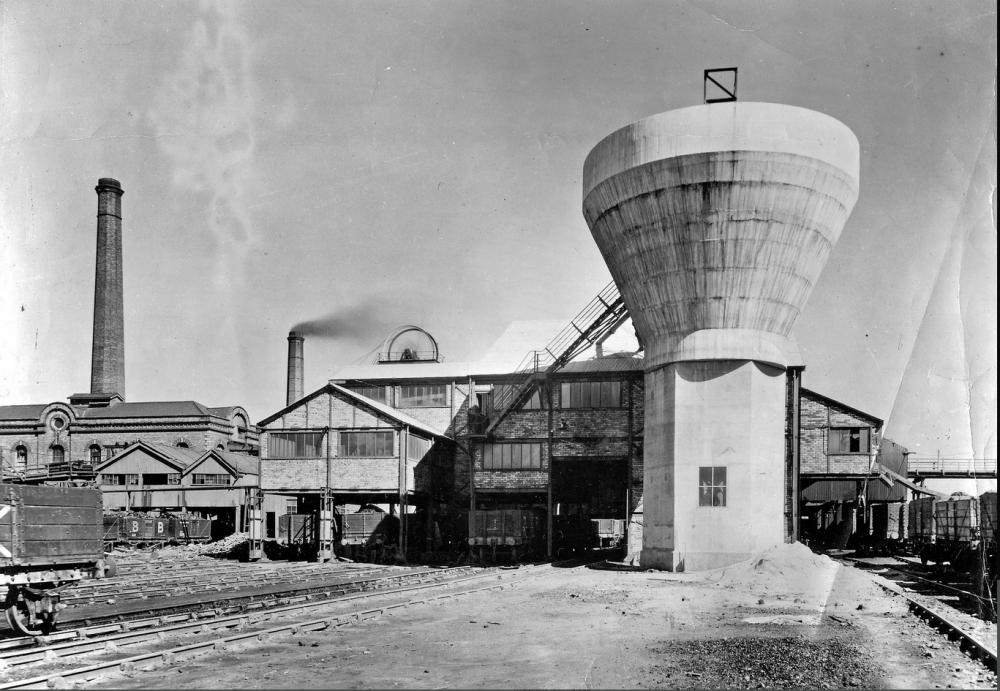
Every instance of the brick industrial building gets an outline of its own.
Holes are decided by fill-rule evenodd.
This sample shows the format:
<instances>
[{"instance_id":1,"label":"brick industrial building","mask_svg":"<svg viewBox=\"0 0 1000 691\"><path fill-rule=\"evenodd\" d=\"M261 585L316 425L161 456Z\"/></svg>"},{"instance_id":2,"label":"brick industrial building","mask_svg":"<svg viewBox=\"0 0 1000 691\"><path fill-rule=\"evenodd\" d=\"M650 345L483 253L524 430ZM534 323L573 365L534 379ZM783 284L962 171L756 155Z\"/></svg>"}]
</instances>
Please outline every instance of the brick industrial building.
<instances>
[{"instance_id":1,"label":"brick industrial building","mask_svg":"<svg viewBox=\"0 0 1000 691\"><path fill-rule=\"evenodd\" d=\"M132 500L119 502L110 494L106 507L183 509L195 505L211 510L212 504L188 504L184 501L167 502L165 498L176 488L165 482L145 480L162 478L161 460L153 454L132 453L139 442L146 448L175 448L178 458L187 459L184 466L213 452L240 471L226 481L222 473L215 474L222 483L244 483L252 476L255 485L259 435L246 410L238 405L211 407L191 400L134 402L125 400L125 369L122 279L122 187L117 180L101 177L95 190L98 196L96 268L90 392L70 395L68 403L60 402L0 406L0 465L4 481L83 483L98 480L114 494L120 490L108 478L97 475L119 453L130 450L130 464L144 458L149 468L137 467L127 473L108 473L112 479L122 474L137 480L127 488ZM228 499L217 507L233 514L233 502ZM142 500L158 493L159 500Z\"/></svg>"},{"instance_id":2,"label":"brick industrial building","mask_svg":"<svg viewBox=\"0 0 1000 691\"><path fill-rule=\"evenodd\" d=\"M438 354L433 336L411 325L388 336L373 363L342 368L325 387L302 397L261 421L261 483L266 537L276 537L279 517L288 512L314 513L326 492L339 513L375 503L403 520L401 546L412 557L435 548L465 549L470 509L537 509L545 515L545 552L554 556L569 538L570 526L601 517L630 521L629 550L634 559L641 544L643 483L644 407L643 359L620 312L613 315L614 329L604 329L570 360L549 372L533 366L525 397L511 405L512 393L527 381L514 353L548 353L547 348L528 349L529 340L554 331L552 322L514 323L478 363L448 363ZM881 436L881 420L800 387L801 367L789 377L787 465L785 515L787 539L799 536L800 501L806 509L805 535L813 536L816 510L839 511L837 521L828 516L825 531L850 519L852 529L864 523L866 513L857 514L857 497L868 477L875 443ZM727 505L741 490L721 475L679 491L711 494L708 504ZM405 332L427 344L426 353L393 351L391 344ZM296 342L290 353L292 378L301 376L303 357L302 337L292 336ZM901 448L883 439L877 459L905 477L905 455L900 455L903 465L882 459L887 451ZM896 501L902 485L881 496L877 480L866 489L873 501ZM813 499L832 486L845 495L832 503ZM616 340L631 347L609 354L607 340L616 328ZM575 319L570 332L586 332L589 325ZM302 391L300 384L289 380L288 392Z\"/></svg>"}]
</instances>

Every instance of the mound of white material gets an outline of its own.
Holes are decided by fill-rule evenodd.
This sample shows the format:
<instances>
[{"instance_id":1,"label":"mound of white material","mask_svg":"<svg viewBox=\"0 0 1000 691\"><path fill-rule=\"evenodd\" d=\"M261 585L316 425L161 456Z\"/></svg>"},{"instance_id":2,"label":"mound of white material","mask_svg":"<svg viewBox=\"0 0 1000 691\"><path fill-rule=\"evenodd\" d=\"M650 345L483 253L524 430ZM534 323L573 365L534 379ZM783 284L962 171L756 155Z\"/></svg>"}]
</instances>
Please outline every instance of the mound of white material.
<instances>
[{"instance_id":1,"label":"mound of white material","mask_svg":"<svg viewBox=\"0 0 1000 691\"><path fill-rule=\"evenodd\" d=\"M802 604L823 607L831 600L857 602L865 601L881 596L880 591L867 576L850 567L845 567L826 556L815 554L802 543L780 545L755 555L750 559L706 574L706 579L723 587L741 590L763 597L785 600L799 600Z\"/></svg>"}]
</instances>

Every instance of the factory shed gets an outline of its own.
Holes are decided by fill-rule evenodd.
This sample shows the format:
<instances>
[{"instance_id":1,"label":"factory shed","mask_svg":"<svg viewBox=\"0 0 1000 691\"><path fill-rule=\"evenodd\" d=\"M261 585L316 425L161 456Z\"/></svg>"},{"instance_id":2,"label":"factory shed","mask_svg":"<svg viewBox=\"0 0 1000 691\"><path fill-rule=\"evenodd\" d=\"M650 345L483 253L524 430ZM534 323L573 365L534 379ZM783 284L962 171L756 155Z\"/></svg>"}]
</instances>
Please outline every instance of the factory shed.
<instances>
[{"instance_id":1,"label":"factory shed","mask_svg":"<svg viewBox=\"0 0 1000 691\"><path fill-rule=\"evenodd\" d=\"M258 459L248 455L215 449L199 450L139 441L97 466L97 480L102 492L105 511L141 511L160 510L200 514L214 520L213 531L220 536L245 527L247 504L259 485Z\"/></svg>"},{"instance_id":2,"label":"factory shed","mask_svg":"<svg viewBox=\"0 0 1000 691\"><path fill-rule=\"evenodd\" d=\"M907 450L899 444L881 436L883 421L877 417L803 387L800 402L800 532L803 541L816 546L841 548L873 538L889 539L900 534L903 503L907 496Z\"/></svg>"},{"instance_id":3,"label":"factory shed","mask_svg":"<svg viewBox=\"0 0 1000 691\"><path fill-rule=\"evenodd\" d=\"M263 538L309 546L316 541L315 528L306 518L290 518L317 515L323 505L340 516L374 505L399 518L402 538L396 545L402 552L407 549L407 537L412 537L412 549L422 548L425 528L436 502L442 501L442 479L450 476L451 442L441 428L343 386L329 383L261 421L261 477Z\"/></svg>"}]
</instances>

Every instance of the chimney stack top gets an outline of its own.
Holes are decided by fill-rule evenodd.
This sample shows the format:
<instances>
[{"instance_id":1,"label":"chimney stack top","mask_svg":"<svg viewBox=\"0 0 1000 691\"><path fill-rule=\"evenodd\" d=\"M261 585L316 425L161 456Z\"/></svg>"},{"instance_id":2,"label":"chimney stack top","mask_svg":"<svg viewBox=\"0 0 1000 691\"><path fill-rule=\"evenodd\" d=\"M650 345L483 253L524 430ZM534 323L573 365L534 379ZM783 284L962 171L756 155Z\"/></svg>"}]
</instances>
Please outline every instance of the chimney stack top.
<instances>
[{"instance_id":1,"label":"chimney stack top","mask_svg":"<svg viewBox=\"0 0 1000 691\"><path fill-rule=\"evenodd\" d=\"M123 190L119 181L113 178L100 178L97 187L94 189L99 192L102 188L106 189L109 188L122 194L123 194Z\"/></svg>"}]
</instances>

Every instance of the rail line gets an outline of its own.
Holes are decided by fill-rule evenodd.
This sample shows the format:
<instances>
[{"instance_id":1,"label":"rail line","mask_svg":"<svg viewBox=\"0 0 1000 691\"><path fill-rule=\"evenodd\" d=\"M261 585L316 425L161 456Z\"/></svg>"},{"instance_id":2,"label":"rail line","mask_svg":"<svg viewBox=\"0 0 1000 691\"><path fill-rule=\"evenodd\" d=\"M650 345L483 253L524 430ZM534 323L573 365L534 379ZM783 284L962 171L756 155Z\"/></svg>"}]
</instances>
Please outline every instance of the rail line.
<instances>
[{"instance_id":1,"label":"rail line","mask_svg":"<svg viewBox=\"0 0 1000 691\"><path fill-rule=\"evenodd\" d=\"M231 646L284 634L297 634L328 629L370 619L400 608L480 592L501 589L542 572L544 567L529 566L516 570L493 570L446 580L347 596L323 604L337 604L431 591L444 588L449 589L436 594L429 593L419 598L387 603L343 613L331 614L301 622L290 622L261 629L257 627L279 617L298 614L316 607L315 602L293 604L252 615L243 614L181 623L167 623L137 631L102 632L98 627L80 631L85 634L80 640L57 643L44 648L5 650L0 653L0 669L7 670L62 660L72 663L78 658L89 654L114 653L121 647L145 644L168 643L168 637L185 633L214 634L209 640L183 645L168 645L160 649L77 667L49 672L41 675L0 683L0 689L46 687L62 685L75 681L84 681L114 670L126 670L141 665L169 664L202 654L225 649ZM238 632L220 639L216 634L233 628ZM476 587L466 587L485 580L496 582ZM456 585L462 590L452 590Z\"/></svg>"},{"instance_id":2,"label":"rail line","mask_svg":"<svg viewBox=\"0 0 1000 691\"><path fill-rule=\"evenodd\" d=\"M996 650L954 621L953 617L937 608L933 607L908 593L898 585L883 578L873 578L872 581L885 590L904 599L910 611L916 614L921 619L941 632L950 640L958 642L960 649L981 662L995 672L997 665L997 657ZM843 561L857 562L857 560L845 557ZM922 579L934 585L943 585L926 579ZM907 573L900 568L900 572Z\"/></svg>"}]
</instances>

